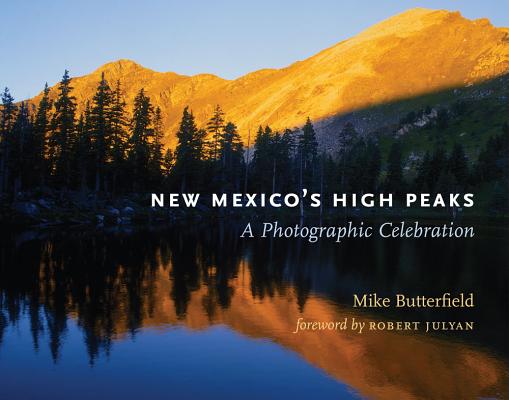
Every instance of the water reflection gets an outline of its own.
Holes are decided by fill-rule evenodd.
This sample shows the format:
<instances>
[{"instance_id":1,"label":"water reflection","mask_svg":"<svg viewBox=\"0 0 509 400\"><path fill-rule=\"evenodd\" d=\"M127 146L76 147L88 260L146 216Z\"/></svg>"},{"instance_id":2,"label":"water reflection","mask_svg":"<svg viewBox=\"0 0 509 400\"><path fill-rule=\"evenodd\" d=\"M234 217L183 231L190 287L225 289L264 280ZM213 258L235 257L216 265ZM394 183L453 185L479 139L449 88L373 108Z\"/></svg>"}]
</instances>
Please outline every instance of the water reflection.
<instances>
[{"instance_id":1,"label":"water reflection","mask_svg":"<svg viewBox=\"0 0 509 400\"><path fill-rule=\"evenodd\" d=\"M164 333L173 332L175 328L203 332L218 325L251 339L269 339L287 351L295 352L309 365L319 368L331 377L369 398L434 398L507 397L509 386L506 336L509 332L503 302L507 303L506 249L500 232L486 231L482 237L468 243L456 241L353 241L339 245L323 243L313 245L292 241L240 240L238 226L181 227L162 232L130 232L95 233L75 232L33 233L22 235L3 233L0 249L0 364L3 352L14 358L17 352L4 335L12 326L30 336L36 353L45 345L57 365L65 353L67 344L82 334L89 364L93 366L123 350L117 348L129 338L143 341L149 329ZM305 332L293 335L298 317L308 320L337 321L346 317L367 320L379 319L432 320L475 320L479 329L464 336L432 336L386 332L358 334L348 332ZM477 310L448 312L360 313L350 308L352 293L376 291L383 295L398 293L402 287L409 294L438 294L444 291L474 291L479 303ZM257 378L261 387L275 378L262 373ZM264 347L259 341L249 347L256 353ZM300 372L311 383L314 371Z\"/></svg>"}]
</instances>

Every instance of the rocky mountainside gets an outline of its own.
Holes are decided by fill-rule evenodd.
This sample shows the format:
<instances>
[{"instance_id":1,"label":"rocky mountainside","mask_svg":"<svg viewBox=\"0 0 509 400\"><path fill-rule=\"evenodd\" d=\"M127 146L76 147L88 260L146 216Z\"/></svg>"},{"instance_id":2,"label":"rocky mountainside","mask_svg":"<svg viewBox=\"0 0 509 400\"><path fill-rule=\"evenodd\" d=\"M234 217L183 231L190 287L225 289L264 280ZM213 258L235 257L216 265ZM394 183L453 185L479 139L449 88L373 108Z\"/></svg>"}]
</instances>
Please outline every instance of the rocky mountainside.
<instances>
[{"instance_id":1,"label":"rocky mountainside","mask_svg":"<svg viewBox=\"0 0 509 400\"><path fill-rule=\"evenodd\" d=\"M121 80L127 102L131 104L139 88L144 88L155 105L161 107L164 117L167 144L172 147L176 143L175 132L184 106L189 105L201 125L209 118L216 104L220 104L225 111L228 119L238 124L242 137L247 138L248 128L256 129L259 124L269 124L276 129L302 125L307 116L316 121L319 130L333 117L375 105L413 97L447 88L467 86L509 73L509 29L492 27L488 19L468 20L456 12L416 8L392 17L305 60L297 62L285 68L260 70L233 80L227 80L208 74L185 76L170 72L156 72L126 59L106 64L90 74L72 80L80 111L84 106L84 102L92 97L102 72L110 82Z\"/></svg>"}]
</instances>

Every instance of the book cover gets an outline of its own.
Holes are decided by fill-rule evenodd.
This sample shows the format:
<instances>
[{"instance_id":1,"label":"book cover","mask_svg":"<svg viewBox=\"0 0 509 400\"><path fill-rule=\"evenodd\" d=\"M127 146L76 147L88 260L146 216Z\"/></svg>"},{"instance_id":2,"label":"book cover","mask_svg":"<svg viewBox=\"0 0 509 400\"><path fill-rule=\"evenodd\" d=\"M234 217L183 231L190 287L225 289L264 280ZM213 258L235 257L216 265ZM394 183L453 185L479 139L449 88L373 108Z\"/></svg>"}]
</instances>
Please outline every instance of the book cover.
<instances>
[{"instance_id":1,"label":"book cover","mask_svg":"<svg viewBox=\"0 0 509 400\"><path fill-rule=\"evenodd\" d=\"M2 2L1 14L0 111L0 399L331 399L444 400L509 398L509 10L507 1L271 1L54 1Z\"/></svg>"}]
</instances>

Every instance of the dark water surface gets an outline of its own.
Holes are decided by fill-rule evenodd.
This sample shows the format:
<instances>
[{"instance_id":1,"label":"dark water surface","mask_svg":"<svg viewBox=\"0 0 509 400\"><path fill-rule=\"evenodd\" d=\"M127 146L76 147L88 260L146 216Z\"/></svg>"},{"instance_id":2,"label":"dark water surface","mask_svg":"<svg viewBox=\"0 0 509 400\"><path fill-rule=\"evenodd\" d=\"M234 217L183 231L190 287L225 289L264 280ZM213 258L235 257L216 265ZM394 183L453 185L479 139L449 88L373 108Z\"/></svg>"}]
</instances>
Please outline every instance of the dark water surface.
<instances>
[{"instance_id":1,"label":"dark water surface","mask_svg":"<svg viewBox=\"0 0 509 400\"><path fill-rule=\"evenodd\" d=\"M476 238L456 240L350 240L338 244L324 240L315 244L295 240L239 239L243 225L182 226L162 231L104 232L75 231L0 233L0 399L96 399L305 398L442 399L509 398L508 287L509 236L503 227L477 228ZM473 291L477 305L474 309L448 310L360 311L352 307L352 294L373 292L390 297L397 293L428 296ZM377 332L326 331L293 333L299 318L309 321L389 321L475 321L475 331L438 333L381 331Z\"/></svg>"}]
</instances>

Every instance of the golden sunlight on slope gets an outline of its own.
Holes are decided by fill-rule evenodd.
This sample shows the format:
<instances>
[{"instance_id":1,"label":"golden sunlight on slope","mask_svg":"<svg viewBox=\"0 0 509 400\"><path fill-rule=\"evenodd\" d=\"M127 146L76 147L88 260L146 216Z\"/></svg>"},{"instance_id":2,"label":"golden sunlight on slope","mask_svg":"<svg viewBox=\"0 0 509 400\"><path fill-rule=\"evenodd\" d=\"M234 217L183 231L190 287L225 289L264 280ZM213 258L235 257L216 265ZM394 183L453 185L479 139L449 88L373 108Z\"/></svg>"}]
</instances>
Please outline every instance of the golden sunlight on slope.
<instances>
[{"instance_id":1,"label":"golden sunlight on slope","mask_svg":"<svg viewBox=\"0 0 509 400\"><path fill-rule=\"evenodd\" d=\"M485 352L454 341L448 341L416 333L404 334L389 332L368 332L356 335L350 331L308 331L294 334L297 318L302 317L308 321L340 321L346 317L364 321L375 320L369 314L354 313L349 309L339 307L315 295L309 296L302 314L299 309L295 291L291 289L272 297L254 298L251 292L250 272L246 263L242 261L238 276L228 281L233 294L228 308L221 308L217 303L210 307L208 288L204 285L190 294L186 316L180 320L176 315L174 302L171 297L172 285L168 268L160 268L151 279L150 298L144 301L145 308L140 317L142 326L166 331L168 325L181 324L191 329L205 329L214 324L224 324L239 333L254 338L263 338L271 340L298 354L308 362L322 369L330 375L356 389L361 395L376 399L458 399L492 397L496 393L503 398L509 394L507 390L509 381L508 366ZM128 330L127 326L116 326L117 340L121 340Z\"/></svg>"},{"instance_id":2,"label":"golden sunlight on slope","mask_svg":"<svg viewBox=\"0 0 509 400\"><path fill-rule=\"evenodd\" d=\"M204 124L216 104L220 104L226 112L228 118L238 125L245 139L248 127L256 128L260 124L270 124L276 128L295 127L303 124L307 116L317 120L371 105L430 92L448 87L461 86L491 78L509 72L509 31L504 28L495 28L485 19L471 21L454 12L418 8L402 13L373 26L354 37L339 43L309 58L279 70L260 70L231 81L225 80L213 75L203 74L189 77L170 72L162 73L153 71L128 60L122 60L107 64L91 74L72 80L81 111L85 100L91 98L102 71L111 83L119 79L123 86L128 103L143 86L155 105L161 107L164 117L167 145L176 145L175 133L184 105L190 105L200 125Z\"/></svg>"}]
</instances>

